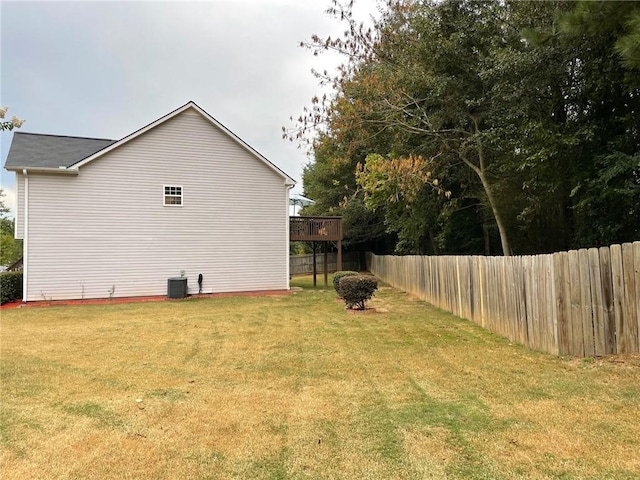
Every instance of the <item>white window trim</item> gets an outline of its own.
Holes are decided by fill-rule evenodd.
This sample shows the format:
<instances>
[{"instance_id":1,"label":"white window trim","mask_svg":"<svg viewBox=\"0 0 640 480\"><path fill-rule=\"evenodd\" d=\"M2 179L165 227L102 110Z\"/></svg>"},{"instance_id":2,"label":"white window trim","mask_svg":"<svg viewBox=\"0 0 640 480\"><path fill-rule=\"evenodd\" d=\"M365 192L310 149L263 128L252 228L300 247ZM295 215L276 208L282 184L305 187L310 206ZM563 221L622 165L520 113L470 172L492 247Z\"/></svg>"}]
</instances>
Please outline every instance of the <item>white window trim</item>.
<instances>
[{"instance_id":1,"label":"white window trim","mask_svg":"<svg viewBox=\"0 0 640 480\"><path fill-rule=\"evenodd\" d=\"M182 185L168 184L164 184L162 190L163 194L162 199L162 203L164 207L180 207L184 206L184 189ZM179 196L181 200L181 204L165 204L165 200L167 196L173 197L177 197L177 195L167 195L165 192L167 188L180 188L180 194Z\"/></svg>"}]
</instances>

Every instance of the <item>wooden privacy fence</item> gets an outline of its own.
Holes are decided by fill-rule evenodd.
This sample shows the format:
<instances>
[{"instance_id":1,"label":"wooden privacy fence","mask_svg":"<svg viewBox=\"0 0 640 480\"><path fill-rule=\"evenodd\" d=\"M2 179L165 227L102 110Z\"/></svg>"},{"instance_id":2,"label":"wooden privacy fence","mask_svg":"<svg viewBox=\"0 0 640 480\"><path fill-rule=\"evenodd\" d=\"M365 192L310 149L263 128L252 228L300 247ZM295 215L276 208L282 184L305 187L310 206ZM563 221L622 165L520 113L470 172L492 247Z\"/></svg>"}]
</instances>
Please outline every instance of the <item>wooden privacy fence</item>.
<instances>
[{"instance_id":1,"label":"wooden privacy fence","mask_svg":"<svg viewBox=\"0 0 640 480\"><path fill-rule=\"evenodd\" d=\"M640 352L640 241L621 245L533 256L495 257L473 256L379 256L367 253L367 266L369 271L388 283L456 315L470 320L491 331L534 349L560 355L593 356L621 353Z\"/></svg>"},{"instance_id":2,"label":"wooden privacy fence","mask_svg":"<svg viewBox=\"0 0 640 480\"><path fill-rule=\"evenodd\" d=\"M313 254L306 254L304 255L294 255L290 256L290 275L311 274L313 271ZM342 263L342 270L360 270L359 252L349 252L343 254ZM337 268L337 252L330 252L328 255L328 272L335 272ZM317 270L320 274L324 272L324 267L323 256L321 253L317 261Z\"/></svg>"}]
</instances>

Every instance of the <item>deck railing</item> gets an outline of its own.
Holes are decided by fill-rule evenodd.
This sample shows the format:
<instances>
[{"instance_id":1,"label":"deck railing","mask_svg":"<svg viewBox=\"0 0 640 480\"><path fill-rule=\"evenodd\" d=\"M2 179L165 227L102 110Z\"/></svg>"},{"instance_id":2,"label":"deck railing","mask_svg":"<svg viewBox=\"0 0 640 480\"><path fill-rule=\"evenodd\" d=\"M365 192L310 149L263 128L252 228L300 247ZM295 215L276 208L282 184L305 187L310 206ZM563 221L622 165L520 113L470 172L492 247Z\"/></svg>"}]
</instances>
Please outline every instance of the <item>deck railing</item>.
<instances>
[{"instance_id":1,"label":"deck railing","mask_svg":"<svg viewBox=\"0 0 640 480\"><path fill-rule=\"evenodd\" d=\"M342 239L342 217L313 217L298 216L294 217L290 217L290 241L338 241Z\"/></svg>"}]
</instances>

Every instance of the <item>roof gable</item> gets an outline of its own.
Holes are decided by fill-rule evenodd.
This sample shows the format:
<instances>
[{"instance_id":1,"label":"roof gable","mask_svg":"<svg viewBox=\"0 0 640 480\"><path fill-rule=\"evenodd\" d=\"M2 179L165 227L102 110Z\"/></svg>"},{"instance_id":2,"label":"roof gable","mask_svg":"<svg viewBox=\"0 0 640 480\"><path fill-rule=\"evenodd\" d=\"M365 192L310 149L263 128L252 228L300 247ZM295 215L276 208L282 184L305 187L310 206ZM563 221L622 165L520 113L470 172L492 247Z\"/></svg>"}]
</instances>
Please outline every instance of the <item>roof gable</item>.
<instances>
[{"instance_id":1,"label":"roof gable","mask_svg":"<svg viewBox=\"0 0 640 480\"><path fill-rule=\"evenodd\" d=\"M293 185L297 183L290 177L197 105L191 101L186 104L142 128L117 141L112 140L23 133L15 132L13 140L5 166L6 170L45 170L53 172L77 174L79 169L107 153L114 150L189 109L193 109L210 123L243 148L248 153L282 177L286 185Z\"/></svg>"},{"instance_id":2,"label":"roof gable","mask_svg":"<svg viewBox=\"0 0 640 480\"><path fill-rule=\"evenodd\" d=\"M216 127L258 160L262 162L279 175L284 178L286 184L294 185L295 181L281 170L210 115L193 102L190 102L144 127L134 132L120 140L70 166L70 168L78 169L107 153L123 145L173 118L183 112L189 109L193 109L201 115L210 123Z\"/></svg>"}]
</instances>

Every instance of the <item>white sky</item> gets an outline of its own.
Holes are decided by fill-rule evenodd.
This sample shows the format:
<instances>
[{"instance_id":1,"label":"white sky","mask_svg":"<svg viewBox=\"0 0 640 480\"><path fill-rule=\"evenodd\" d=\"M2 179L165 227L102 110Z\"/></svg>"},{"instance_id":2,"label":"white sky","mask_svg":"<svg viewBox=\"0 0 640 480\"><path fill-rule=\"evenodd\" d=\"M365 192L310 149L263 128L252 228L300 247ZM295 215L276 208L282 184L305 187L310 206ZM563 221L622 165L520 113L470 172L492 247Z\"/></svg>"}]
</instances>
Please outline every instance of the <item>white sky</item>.
<instances>
[{"instance_id":1,"label":"white sky","mask_svg":"<svg viewBox=\"0 0 640 480\"><path fill-rule=\"evenodd\" d=\"M296 145L282 139L281 126L291 126L289 116L298 117L320 89L310 69L332 69L342 61L334 55L315 56L298 44L315 34L337 36L345 27L326 14L331 0L212 0L196 2L124 2L118 1L86 2L30 2L1 0L0 7L0 105L10 107L7 115L27 119L21 130L27 132L119 139L192 100L298 182L294 192L302 192L301 172L309 158ZM3 168L0 183L7 196L4 202L15 208L15 177ZM358 18L364 21L377 12L377 0L356 0L354 10ZM13 134L3 132L0 136L3 167Z\"/></svg>"}]
</instances>

